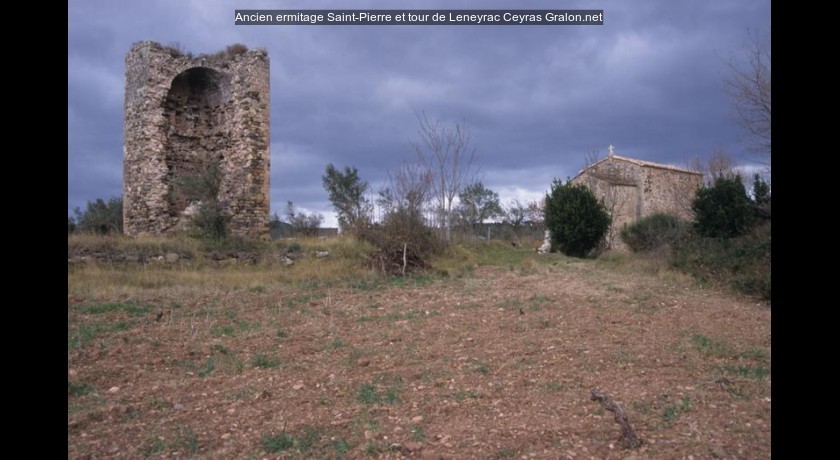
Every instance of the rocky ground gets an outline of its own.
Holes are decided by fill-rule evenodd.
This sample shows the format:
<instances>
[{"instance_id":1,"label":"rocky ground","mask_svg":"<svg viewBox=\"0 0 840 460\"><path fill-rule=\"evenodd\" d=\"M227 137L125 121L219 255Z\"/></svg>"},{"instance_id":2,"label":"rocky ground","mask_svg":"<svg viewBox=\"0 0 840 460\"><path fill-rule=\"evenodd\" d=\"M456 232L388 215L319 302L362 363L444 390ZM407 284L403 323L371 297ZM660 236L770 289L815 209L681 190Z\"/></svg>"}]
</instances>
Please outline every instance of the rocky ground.
<instances>
[{"instance_id":1,"label":"rocky ground","mask_svg":"<svg viewBox=\"0 0 840 460\"><path fill-rule=\"evenodd\" d=\"M484 267L463 278L370 281L329 286L322 283L270 284L235 289L211 285L173 286L88 295L74 288L78 273L70 280L68 304L68 449L70 458L130 457L275 458L611 458L769 458L771 442L770 305L700 288L684 277L611 269L608 265L559 259L553 263L530 267ZM606 393L622 407L643 445L636 450L620 446L621 429L611 414L590 397L593 388Z\"/></svg>"}]
</instances>

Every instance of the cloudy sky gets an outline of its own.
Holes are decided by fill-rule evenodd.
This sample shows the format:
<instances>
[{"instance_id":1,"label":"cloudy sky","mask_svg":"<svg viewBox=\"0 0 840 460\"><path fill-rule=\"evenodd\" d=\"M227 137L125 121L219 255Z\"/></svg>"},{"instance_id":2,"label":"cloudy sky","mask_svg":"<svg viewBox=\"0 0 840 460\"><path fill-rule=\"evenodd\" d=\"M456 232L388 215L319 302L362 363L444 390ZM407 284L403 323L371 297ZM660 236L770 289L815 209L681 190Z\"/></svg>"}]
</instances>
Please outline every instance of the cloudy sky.
<instances>
[{"instance_id":1,"label":"cloudy sky","mask_svg":"<svg viewBox=\"0 0 840 460\"><path fill-rule=\"evenodd\" d=\"M300 209L324 213L328 227L336 222L320 179L327 163L356 166L364 179L377 189L391 170L414 154L409 143L419 141L417 111L448 124L466 120L485 185L499 193L504 203L515 197L525 201L544 195L554 177L575 176L588 152L596 150L603 156L611 143L619 155L680 165L695 157L706 158L716 149L723 149L748 167L762 160L748 152L721 81L730 75L727 59L744 59L743 45L751 34L769 32L770 0L713 1L653 0L525 1L503 0L469 1L448 0L368 1L150 0L146 1L74 0L68 7L68 211L93 199L122 194L124 57L132 43L146 39L176 45L196 54L216 52L235 42L268 50L271 63L271 208L281 214L288 199ZM234 9L395 9L604 9L604 26L234 26Z\"/></svg>"}]
</instances>

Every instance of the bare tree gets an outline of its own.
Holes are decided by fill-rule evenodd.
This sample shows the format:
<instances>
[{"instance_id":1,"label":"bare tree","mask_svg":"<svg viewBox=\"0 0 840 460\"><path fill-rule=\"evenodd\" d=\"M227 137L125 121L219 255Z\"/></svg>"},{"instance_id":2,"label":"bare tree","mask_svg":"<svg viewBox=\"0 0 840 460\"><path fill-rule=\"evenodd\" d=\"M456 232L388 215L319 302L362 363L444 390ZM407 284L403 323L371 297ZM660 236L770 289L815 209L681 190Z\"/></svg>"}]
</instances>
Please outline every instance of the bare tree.
<instances>
[{"instance_id":1,"label":"bare tree","mask_svg":"<svg viewBox=\"0 0 840 460\"><path fill-rule=\"evenodd\" d=\"M707 168L704 172L707 176L708 182L711 183L718 178L725 178L730 179L736 176L741 175L740 170L740 166L732 156L720 147L716 147L713 151L709 158Z\"/></svg>"},{"instance_id":2,"label":"bare tree","mask_svg":"<svg viewBox=\"0 0 840 460\"><path fill-rule=\"evenodd\" d=\"M432 176L429 170L421 164L404 162L395 171L388 171L388 185L379 191L380 197L377 201L387 214L393 211L402 210L421 216L426 202L427 202Z\"/></svg>"},{"instance_id":3,"label":"bare tree","mask_svg":"<svg viewBox=\"0 0 840 460\"><path fill-rule=\"evenodd\" d=\"M543 197L529 202L526 207L526 215L525 220L533 225L536 225L542 227L544 224L545 197Z\"/></svg>"},{"instance_id":4,"label":"bare tree","mask_svg":"<svg viewBox=\"0 0 840 460\"><path fill-rule=\"evenodd\" d=\"M445 241L451 241L451 224L453 201L463 187L474 179L476 172L474 167L475 149L469 147L470 133L464 122L456 124L452 127L443 126L438 120L429 120L424 112L416 114L420 127L418 133L422 142L412 144L420 163L431 175L430 190L439 216L438 221Z\"/></svg>"},{"instance_id":5,"label":"bare tree","mask_svg":"<svg viewBox=\"0 0 840 460\"><path fill-rule=\"evenodd\" d=\"M746 62L740 62L733 56L727 61L732 73L724 82L724 87L727 93L732 99L739 123L746 129L750 138L750 148L757 153L766 154L769 160L771 153L771 51L769 33L765 37L760 37L756 34L752 35L744 46L747 57Z\"/></svg>"},{"instance_id":6,"label":"bare tree","mask_svg":"<svg viewBox=\"0 0 840 460\"><path fill-rule=\"evenodd\" d=\"M503 223L509 225L513 228L514 233L518 235L518 231L524 224L528 216L528 212L527 205L520 202L517 198L513 198L509 202L507 206L503 209L502 220Z\"/></svg>"},{"instance_id":7,"label":"bare tree","mask_svg":"<svg viewBox=\"0 0 840 460\"><path fill-rule=\"evenodd\" d=\"M733 156L717 145L705 162L698 156L694 156L688 161L684 163L683 169L704 174L703 183L711 186L717 178L731 179L742 174L740 165ZM669 190L679 216L685 218L693 215L692 205L695 197L696 189L685 185L674 176L675 180L669 184Z\"/></svg>"}]
</instances>

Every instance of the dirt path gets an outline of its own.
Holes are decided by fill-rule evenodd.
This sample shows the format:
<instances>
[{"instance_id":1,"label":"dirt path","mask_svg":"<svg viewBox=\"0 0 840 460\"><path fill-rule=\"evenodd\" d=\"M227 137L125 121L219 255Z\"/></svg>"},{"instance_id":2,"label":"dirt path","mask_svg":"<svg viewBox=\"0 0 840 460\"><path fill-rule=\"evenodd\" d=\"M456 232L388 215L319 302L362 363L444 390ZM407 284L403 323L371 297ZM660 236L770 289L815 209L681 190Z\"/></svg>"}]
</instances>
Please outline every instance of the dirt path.
<instances>
[{"instance_id":1,"label":"dirt path","mask_svg":"<svg viewBox=\"0 0 840 460\"><path fill-rule=\"evenodd\" d=\"M768 458L770 454L770 307L702 289L666 277L611 271L594 263L548 265L528 272L481 267L470 278L392 285L268 287L263 289L229 291L187 287L140 291L131 299L68 299L69 336L68 445L71 458L95 457L360 458L616 458ZM604 391L623 407L644 444L640 450L625 451L617 443L620 431L611 414L589 399L592 387Z\"/></svg>"}]
</instances>

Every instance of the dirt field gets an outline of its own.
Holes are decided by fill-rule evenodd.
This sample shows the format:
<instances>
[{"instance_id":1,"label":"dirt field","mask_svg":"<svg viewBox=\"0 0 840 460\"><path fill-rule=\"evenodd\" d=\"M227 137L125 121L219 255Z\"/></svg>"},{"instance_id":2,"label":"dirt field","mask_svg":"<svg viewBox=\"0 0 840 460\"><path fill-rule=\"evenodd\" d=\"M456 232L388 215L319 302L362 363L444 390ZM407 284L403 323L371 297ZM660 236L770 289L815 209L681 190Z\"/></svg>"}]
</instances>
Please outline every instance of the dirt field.
<instances>
[{"instance_id":1,"label":"dirt field","mask_svg":"<svg viewBox=\"0 0 840 460\"><path fill-rule=\"evenodd\" d=\"M90 293L80 287L89 274L81 267L69 275L68 322L68 446L70 458L142 457L263 458L612 458L769 458L771 441L770 305L700 288L685 277L558 257L545 262L508 267L481 267L465 278L367 281L330 286L320 283L274 284L264 279L235 289L212 284L155 286ZM644 446L626 451L618 443L621 432L612 415L589 397L593 387L608 394L623 407ZM141 269L120 276L143 276Z\"/></svg>"}]
</instances>

